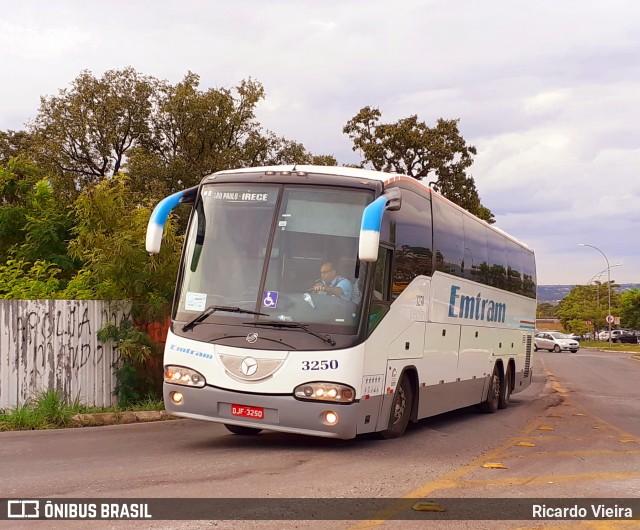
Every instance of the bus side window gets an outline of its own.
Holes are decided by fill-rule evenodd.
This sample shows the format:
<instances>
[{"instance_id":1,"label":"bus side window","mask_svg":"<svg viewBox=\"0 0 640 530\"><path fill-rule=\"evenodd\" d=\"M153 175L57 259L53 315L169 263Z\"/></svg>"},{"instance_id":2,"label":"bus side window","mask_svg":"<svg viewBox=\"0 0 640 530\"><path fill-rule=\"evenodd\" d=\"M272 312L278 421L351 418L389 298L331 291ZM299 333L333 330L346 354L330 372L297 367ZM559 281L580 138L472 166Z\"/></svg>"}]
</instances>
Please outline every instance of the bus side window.
<instances>
[{"instance_id":1,"label":"bus side window","mask_svg":"<svg viewBox=\"0 0 640 530\"><path fill-rule=\"evenodd\" d=\"M403 197L402 208L389 217L395 220L395 244L394 267L391 297L397 298L418 275L432 276L432 229L431 200L408 190L402 190Z\"/></svg>"},{"instance_id":2,"label":"bus side window","mask_svg":"<svg viewBox=\"0 0 640 530\"><path fill-rule=\"evenodd\" d=\"M389 310L390 305L392 250L381 246L379 249L378 258L375 264L374 274L369 315L368 328L368 334L372 334L371 333Z\"/></svg>"}]
</instances>

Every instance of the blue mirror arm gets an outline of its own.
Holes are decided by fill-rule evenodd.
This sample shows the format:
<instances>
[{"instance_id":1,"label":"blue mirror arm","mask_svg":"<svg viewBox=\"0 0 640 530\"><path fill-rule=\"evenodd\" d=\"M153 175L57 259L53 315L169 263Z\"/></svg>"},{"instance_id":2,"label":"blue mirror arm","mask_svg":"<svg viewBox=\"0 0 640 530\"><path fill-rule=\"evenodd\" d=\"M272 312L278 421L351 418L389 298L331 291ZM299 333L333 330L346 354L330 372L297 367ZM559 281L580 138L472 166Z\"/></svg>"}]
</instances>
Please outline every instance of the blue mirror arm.
<instances>
[{"instance_id":1,"label":"blue mirror arm","mask_svg":"<svg viewBox=\"0 0 640 530\"><path fill-rule=\"evenodd\" d=\"M401 205L401 191L397 188L391 188L366 207L363 212L361 226L358 257L361 261L368 262L376 261L378 253L378 249L383 215L386 210L396 211L400 209Z\"/></svg>"},{"instance_id":2,"label":"blue mirror arm","mask_svg":"<svg viewBox=\"0 0 640 530\"><path fill-rule=\"evenodd\" d=\"M375 261L377 258L379 241L383 215L388 201L387 197L383 195L379 197L365 208L363 212L361 226L359 245L359 259L363 261Z\"/></svg>"},{"instance_id":3,"label":"blue mirror arm","mask_svg":"<svg viewBox=\"0 0 640 530\"><path fill-rule=\"evenodd\" d=\"M197 195L198 185L197 186L175 193L165 198L157 204L152 213L148 224L146 238L146 250L151 254L157 254L160 250L163 231L168 217L171 212L178 204L189 203L194 203Z\"/></svg>"}]
</instances>

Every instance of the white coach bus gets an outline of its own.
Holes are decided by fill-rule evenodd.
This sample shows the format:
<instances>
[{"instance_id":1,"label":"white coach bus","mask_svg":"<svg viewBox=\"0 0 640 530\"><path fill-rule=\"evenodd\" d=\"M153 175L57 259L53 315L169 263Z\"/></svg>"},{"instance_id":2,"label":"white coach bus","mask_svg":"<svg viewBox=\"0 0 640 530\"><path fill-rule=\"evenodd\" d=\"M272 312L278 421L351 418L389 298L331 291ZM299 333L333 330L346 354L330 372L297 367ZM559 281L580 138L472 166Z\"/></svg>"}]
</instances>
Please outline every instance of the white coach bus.
<instances>
[{"instance_id":1,"label":"white coach bus","mask_svg":"<svg viewBox=\"0 0 640 530\"><path fill-rule=\"evenodd\" d=\"M475 404L490 413L508 405L511 394L525 389L532 381L531 360L536 308L535 254L524 244L473 216L411 177L343 167L282 166L224 171L205 177L198 186L166 198L154 209L147 232L147 251L159 252L164 224L172 208L181 202L194 204L184 245L164 357L164 398L167 411L177 416L223 423L232 433L250 435L269 430L348 439L363 433L378 432L385 438L401 437L409 422Z\"/></svg>"}]
</instances>

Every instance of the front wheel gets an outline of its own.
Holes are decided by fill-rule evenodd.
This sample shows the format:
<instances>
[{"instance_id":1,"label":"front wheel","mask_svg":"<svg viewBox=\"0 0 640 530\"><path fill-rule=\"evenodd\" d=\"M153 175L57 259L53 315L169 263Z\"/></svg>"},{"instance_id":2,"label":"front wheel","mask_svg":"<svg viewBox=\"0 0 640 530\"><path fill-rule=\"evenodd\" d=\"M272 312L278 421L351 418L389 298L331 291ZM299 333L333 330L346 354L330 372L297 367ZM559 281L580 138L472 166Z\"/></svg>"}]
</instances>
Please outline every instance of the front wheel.
<instances>
[{"instance_id":1,"label":"front wheel","mask_svg":"<svg viewBox=\"0 0 640 530\"><path fill-rule=\"evenodd\" d=\"M395 392L389 420L388 428L380 432L380 437L387 439L397 438L403 435L409 422L413 403L413 390L408 377L404 374Z\"/></svg>"},{"instance_id":2,"label":"front wheel","mask_svg":"<svg viewBox=\"0 0 640 530\"><path fill-rule=\"evenodd\" d=\"M553 349L553 352L558 353L562 352L561 351L561 350L560 346L556 344Z\"/></svg>"},{"instance_id":3,"label":"front wheel","mask_svg":"<svg viewBox=\"0 0 640 530\"><path fill-rule=\"evenodd\" d=\"M573 349L569 351L571 351L571 353L577 353L578 351L578 349Z\"/></svg>"},{"instance_id":4,"label":"front wheel","mask_svg":"<svg viewBox=\"0 0 640 530\"><path fill-rule=\"evenodd\" d=\"M537 352L538 350L537 344L536 346L534 343L534 352Z\"/></svg>"},{"instance_id":5,"label":"front wheel","mask_svg":"<svg viewBox=\"0 0 640 530\"><path fill-rule=\"evenodd\" d=\"M494 413L498 410L502 389L502 385L499 367L496 365L492 376L488 395L486 401L480 404L480 410L485 413Z\"/></svg>"},{"instance_id":6,"label":"front wheel","mask_svg":"<svg viewBox=\"0 0 640 530\"><path fill-rule=\"evenodd\" d=\"M224 424L227 430L234 434L241 435L256 435L260 433L262 429L248 427L229 424Z\"/></svg>"}]
</instances>

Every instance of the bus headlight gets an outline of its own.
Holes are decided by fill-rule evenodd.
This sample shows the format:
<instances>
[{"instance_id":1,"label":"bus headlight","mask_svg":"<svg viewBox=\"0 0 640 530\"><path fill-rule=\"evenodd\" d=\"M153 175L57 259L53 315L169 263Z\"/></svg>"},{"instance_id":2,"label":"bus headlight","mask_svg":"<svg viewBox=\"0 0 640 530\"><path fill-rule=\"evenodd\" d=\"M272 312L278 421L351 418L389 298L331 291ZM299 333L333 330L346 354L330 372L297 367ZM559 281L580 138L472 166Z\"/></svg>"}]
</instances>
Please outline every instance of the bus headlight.
<instances>
[{"instance_id":1,"label":"bus headlight","mask_svg":"<svg viewBox=\"0 0 640 530\"><path fill-rule=\"evenodd\" d=\"M297 386L294 390L294 395L297 399L344 403L351 403L355 398L355 392L353 388L349 386L340 384L324 382L312 382Z\"/></svg>"},{"instance_id":2,"label":"bus headlight","mask_svg":"<svg viewBox=\"0 0 640 530\"><path fill-rule=\"evenodd\" d=\"M179 385L201 388L205 386L205 378L197 371L187 368L169 365L165 367L164 376L164 382Z\"/></svg>"}]
</instances>

